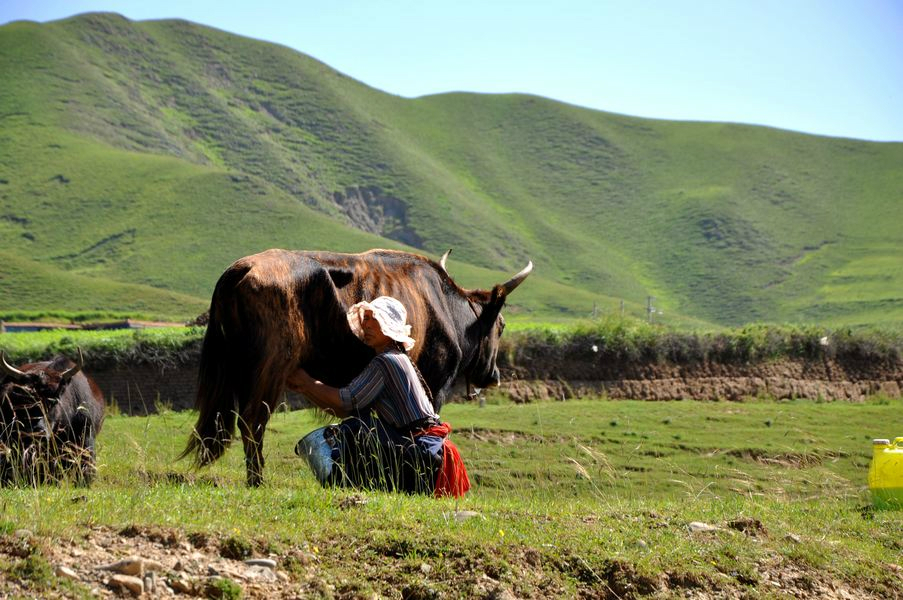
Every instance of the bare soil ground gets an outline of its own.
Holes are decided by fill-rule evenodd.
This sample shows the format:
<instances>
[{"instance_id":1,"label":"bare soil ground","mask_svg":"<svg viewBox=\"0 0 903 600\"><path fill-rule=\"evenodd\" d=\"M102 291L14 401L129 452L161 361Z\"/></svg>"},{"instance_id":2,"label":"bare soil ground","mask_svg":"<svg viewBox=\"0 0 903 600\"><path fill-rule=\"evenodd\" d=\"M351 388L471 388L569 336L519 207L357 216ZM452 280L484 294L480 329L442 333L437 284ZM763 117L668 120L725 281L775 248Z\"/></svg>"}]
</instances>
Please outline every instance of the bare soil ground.
<instances>
[{"instance_id":1,"label":"bare soil ground","mask_svg":"<svg viewBox=\"0 0 903 600\"><path fill-rule=\"evenodd\" d=\"M0 537L0 560L21 565L38 562L56 574L51 578L36 576L34 567L18 569L24 576L0 578L0 597L22 598L87 596L104 598L233 597L239 588L243 598L402 598L417 599L451 597L507 599L526 597L544 598L576 596L586 598L690 598L700 600L764 597L841 600L903 598L903 568L897 565L885 565L897 575L900 585L896 590L865 590L776 555L755 565L747 581L737 574L693 575L682 571L679 565L656 576L641 575L633 565L613 558L600 565L590 565L578 556L560 555L553 558L541 549L519 548L506 558L510 571L502 576L488 557L460 556L456 571L438 571L425 560L414 568L400 557L387 554L382 564L360 565L355 580L348 577L350 556L340 557L339 548L298 546L268 552L263 542L244 548L233 539L185 533L173 529L130 527L117 531L104 527L92 527L75 539L49 541L37 538L25 530ZM754 538L768 535L761 523L752 519L740 519L725 526ZM576 591L563 580L577 581ZM704 528L693 535L707 535Z\"/></svg>"}]
</instances>

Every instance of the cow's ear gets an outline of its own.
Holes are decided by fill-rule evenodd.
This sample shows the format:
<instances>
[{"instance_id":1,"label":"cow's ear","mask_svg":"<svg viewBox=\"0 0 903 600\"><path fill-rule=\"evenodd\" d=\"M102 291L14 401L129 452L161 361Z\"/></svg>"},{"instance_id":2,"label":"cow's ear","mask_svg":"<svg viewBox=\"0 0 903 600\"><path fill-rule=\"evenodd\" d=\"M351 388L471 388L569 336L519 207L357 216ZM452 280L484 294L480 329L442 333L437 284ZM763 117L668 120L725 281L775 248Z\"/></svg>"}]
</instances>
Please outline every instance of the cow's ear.
<instances>
[{"instance_id":1,"label":"cow's ear","mask_svg":"<svg viewBox=\"0 0 903 600\"><path fill-rule=\"evenodd\" d=\"M494 286L491 293L490 305L496 308L497 311L501 311L509 295L510 291L506 288L505 284L499 284Z\"/></svg>"},{"instance_id":2,"label":"cow's ear","mask_svg":"<svg viewBox=\"0 0 903 600\"><path fill-rule=\"evenodd\" d=\"M62 379L59 383L55 392L53 396L48 396L47 400L54 400L53 405L57 402L73 379L70 378L68 379Z\"/></svg>"},{"instance_id":3,"label":"cow's ear","mask_svg":"<svg viewBox=\"0 0 903 600\"><path fill-rule=\"evenodd\" d=\"M341 268L329 268L328 273L336 288L340 289L350 284L353 280L353 271Z\"/></svg>"},{"instance_id":4,"label":"cow's ear","mask_svg":"<svg viewBox=\"0 0 903 600\"><path fill-rule=\"evenodd\" d=\"M501 311L504 305L507 295L504 289L501 285L496 285L491 291L489 295L489 301L484 304L480 319L488 324L493 324Z\"/></svg>"}]
</instances>

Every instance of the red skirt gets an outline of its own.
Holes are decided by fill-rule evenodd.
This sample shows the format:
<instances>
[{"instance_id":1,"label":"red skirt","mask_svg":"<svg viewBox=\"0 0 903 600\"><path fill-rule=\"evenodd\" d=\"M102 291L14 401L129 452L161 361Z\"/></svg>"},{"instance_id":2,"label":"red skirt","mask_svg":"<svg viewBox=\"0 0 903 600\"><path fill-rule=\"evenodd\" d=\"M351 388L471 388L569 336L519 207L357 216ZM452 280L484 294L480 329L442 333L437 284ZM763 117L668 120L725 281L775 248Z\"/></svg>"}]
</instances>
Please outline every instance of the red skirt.
<instances>
[{"instance_id":1,"label":"red skirt","mask_svg":"<svg viewBox=\"0 0 903 600\"><path fill-rule=\"evenodd\" d=\"M443 438L443 447L442 464L437 477L434 495L438 497L450 496L461 497L470 489L470 484L466 469L456 446L448 437L452 429L446 422L415 432L414 436L426 435Z\"/></svg>"}]
</instances>

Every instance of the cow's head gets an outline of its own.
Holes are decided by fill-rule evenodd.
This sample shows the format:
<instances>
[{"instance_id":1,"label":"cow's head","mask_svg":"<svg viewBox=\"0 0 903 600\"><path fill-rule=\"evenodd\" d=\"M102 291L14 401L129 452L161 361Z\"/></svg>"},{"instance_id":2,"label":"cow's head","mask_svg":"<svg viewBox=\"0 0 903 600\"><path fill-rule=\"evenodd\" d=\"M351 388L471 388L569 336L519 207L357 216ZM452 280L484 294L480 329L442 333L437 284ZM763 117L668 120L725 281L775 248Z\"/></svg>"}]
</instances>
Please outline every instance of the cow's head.
<instances>
[{"instance_id":1,"label":"cow's head","mask_svg":"<svg viewBox=\"0 0 903 600\"><path fill-rule=\"evenodd\" d=\"M45 363L26 365L21 370L9 364L4 354L0 353L0 440L9 447L27 447L35 441L49 438L52 434L52 417L61 397L74 376L82 369L83 358L79 348L78 362L74 365L59 369L55 368L60 363L59 359L50 363Z\"/></svg>"},{"instance_id":2,"label":"cow's head","mask_svg":"<svg viewBox=\"0 0 903 600\"><path fill-rule=\"evenodd\" d=\"M467 334L477 346L469 364L464 368L468 387L485 388L500 384L500 375L497 365L497 358L500 338L506 325L501 311L509 294L520 285L533 269L533 263L529 261L526 267L506 282L495 286L490 291L476 290L469 292L471 304L477 317Z\"/></svg>"}]
</instances>

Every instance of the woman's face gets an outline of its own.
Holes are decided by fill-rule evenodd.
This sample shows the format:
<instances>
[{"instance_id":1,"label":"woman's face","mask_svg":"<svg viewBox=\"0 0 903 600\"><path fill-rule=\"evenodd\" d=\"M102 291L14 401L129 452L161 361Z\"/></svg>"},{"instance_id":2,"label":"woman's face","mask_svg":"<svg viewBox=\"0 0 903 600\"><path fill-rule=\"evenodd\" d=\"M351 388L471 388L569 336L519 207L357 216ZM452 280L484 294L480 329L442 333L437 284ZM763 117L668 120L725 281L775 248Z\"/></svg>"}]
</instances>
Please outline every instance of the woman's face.
<instances>
[{"instance_id":1,"label":"woman's face","mask_svg":"<svg viewBox=\"0 0 903 600\"><path fill-rule=\"evenodd\" d=\"M361 326L363 333L363 342L377 351L381 351L394 341L382 332L380 325L371 310L365 310L361 320Z\"/></svg>"}]
</instances>

